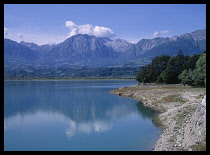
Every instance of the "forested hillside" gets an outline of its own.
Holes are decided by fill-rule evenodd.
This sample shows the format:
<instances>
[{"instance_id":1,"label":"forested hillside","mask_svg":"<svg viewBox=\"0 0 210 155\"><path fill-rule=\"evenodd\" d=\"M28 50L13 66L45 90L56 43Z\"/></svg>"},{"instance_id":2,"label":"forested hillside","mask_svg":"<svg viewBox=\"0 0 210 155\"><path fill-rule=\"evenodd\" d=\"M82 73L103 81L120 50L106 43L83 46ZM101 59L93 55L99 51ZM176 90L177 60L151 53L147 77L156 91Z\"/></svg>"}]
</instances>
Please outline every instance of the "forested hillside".
<instances>
[{"instance_id":1,"label":"forested hillside","mask_svg":"<svg viewBox=\"0 0 210 155\"><path fill-rule=\"evenodd\" d=\"M137 73L139 72L140 68L138 67L120 67L100 68L48 68L36 69L32 67L26 67L28 68L23 68L6 70L4 74L4 79L7 80L20 80L24 79L26 80L37 79L35 80L44 79L52 79L50 80L57 79L135 79Z\"/></svg>"}]
</instances>

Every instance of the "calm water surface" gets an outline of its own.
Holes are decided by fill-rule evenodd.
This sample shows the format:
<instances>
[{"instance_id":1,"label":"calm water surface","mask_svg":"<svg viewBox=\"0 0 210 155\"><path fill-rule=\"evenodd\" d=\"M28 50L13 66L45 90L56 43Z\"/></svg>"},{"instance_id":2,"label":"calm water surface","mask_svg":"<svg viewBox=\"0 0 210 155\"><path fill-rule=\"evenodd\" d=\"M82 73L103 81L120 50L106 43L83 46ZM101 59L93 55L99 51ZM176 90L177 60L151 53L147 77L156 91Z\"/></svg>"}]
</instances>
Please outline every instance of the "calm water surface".
<instances>
[{"instance_id":1,"label":"calm water surface","mask_svg":"<svg viewBox=\"0 0 210 155\"><path fill-rule=\"evenodd\" d=\"M44 150L69 151L67 150L78 151L105 150L109 151L113 150L120 151L138 151L152 150L159 136L161 131L152 121L153 117L158 113L143 106L142 103L132 99L120 97L109 93L110 90L125 86L135 85L136 81L120 80L100 80L94 81L92 80L88 81L4 81L4 151L21 150L30 150L35 151Z\"/></svg>"}]
</instances>

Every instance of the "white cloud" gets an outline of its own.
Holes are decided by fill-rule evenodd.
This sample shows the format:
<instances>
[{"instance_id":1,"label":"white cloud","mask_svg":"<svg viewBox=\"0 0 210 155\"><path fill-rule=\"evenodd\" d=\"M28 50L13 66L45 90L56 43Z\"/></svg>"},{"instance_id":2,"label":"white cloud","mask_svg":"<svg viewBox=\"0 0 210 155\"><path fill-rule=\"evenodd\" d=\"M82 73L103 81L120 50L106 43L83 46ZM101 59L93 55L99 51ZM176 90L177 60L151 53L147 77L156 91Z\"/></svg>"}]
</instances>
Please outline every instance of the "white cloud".
<instances>
[{"instance_id":1,"label":"white cloud","mask_svg":"<svg viewBox=\"0 0 210 155\"><path fill-rule=\"evenodd\" d=\"M130 41L130 43L135 44L140 40L142 39L137 39L139 40L134 40ZM129 42L129 41L128 40L128 42Z\"/></svg>"},{"instance_id":2,"label":"white cloud","mask_svg":"<svg viewBox=\"0 0 210 155\"><path fill-rule=\"evenodd\" d=\"M80 25L76 25L74 22L70 21L66 21L66 25L64 25L70 29L70 32L68 36L66 37L70 37L74 35L80 34L84 34L93 35L97 37L112 37L114 36L114 32L109 28L97 26L94 26L90 24Z\"/></svg>"},{"instance_id":3,"label":"white cloud","mask_svg":"<svg viewBox=\"0 0 210 155\"><path fill-rule=\"evenodd\" d=\"M152 35L152 37L155 37L160 36L164 34L167 34L171 32L170 30L165 30L161 31L157 32L159 31L155 31Z\"/></svg>"},{"instance_id":4,"label":"white cloud","mask_svg":"<svg viewBox=\"0 0 210 155\"><path fill-rule=\"evenodd\" d=\"M8 35L8 29L6 28L4 28L4 35Z\"/></svg>"},{"instance_id":5,"label":"white cloud","mask_svg":"<svg viewBox=\"0 0 210 155\"><path fill-rule=\"evenodd\" d=\"M71 21L67 21L66 23L66 27L75 27L78 26Z\"/></svg>"},{"instance_id":6,"label":"white cloud","mask_svg":"<svg viewBox=\"0 0 210 155\"><path fill-rule=\"evenodd\" d=\"M159 32L162 34L166 34L171 32L168 30L164 30Z\"/></svg>"},{"instance_id":7,"label":"white cloud","mask_svg":"<svg viewBox=\"0 0 210 155\"><path fill-rule=\"evenodd\" d=\"M20 32L19 34L18 32L17 37L22 38L23 38L23 36Z\"/></svg>"},{"instance_id":8,"label":"white cloud","mask_svg":"<svg viewBox=\"0 0 210 155\"><path fill-rule=\"evenodd\" d=\"M25 41L26 42L31 42L35 43L39 45L50 44L57 44L64 41L66 39L66 35L67 34L63 33L63 36L59 36L61 34L57 34L59 35L57 36L53 34L48 33L44 33L35 31L28 31L24 29L25 30L19 29L11 29L13 28L9 29L7 35L5 33L4 38L10 39L17 42ZM18 32L20 33L17 33Z\"/></svg>"},{"instance_id":9,"label":"white cloud","mask_svg":"<svg viewBox=\"0 0 210 155\"><path fill-rule=\"evenodd\" d=\"M157 31L155 31L152 36L156 37L157 36L159 35L159 32Z\"/></svg>"},{"instance_id":10,"label":"white cloud","mask_svg":"<svg viewBox=\"0 0 210 155\"><path fill-rule=\"evenodd\" d=\"M19 42L23 41L28 42L32 42L37 44L40 45L55 43L59 43L64 41L68 38L74 35L81 34L96 35L94 36L101 37L115 37L114 33L111 29L106 27L94 26L90 24L78 25L71 21L66 21L64 27L67 28L67 33L62 29L55 27L53 28L55 29L48 28L50 29L44 29L48 31L45 31L39 28L33 27L28 27L12 28L4 27L4 38L12 39L13 40Z\"/></svg>"}]
</instances>

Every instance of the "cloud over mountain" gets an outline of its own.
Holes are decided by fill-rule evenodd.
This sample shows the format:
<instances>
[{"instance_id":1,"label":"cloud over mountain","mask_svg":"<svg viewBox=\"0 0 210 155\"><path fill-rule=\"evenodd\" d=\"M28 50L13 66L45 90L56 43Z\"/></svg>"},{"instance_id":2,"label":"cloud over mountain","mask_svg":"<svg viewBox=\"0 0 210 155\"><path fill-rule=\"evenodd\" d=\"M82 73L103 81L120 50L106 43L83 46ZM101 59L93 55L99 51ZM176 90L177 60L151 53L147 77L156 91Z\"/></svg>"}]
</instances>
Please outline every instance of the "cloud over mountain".
<instances>
[{"instance_id":1,"label":"cloud over mountain","mask_svg":"<svg viewBox=\"0 0 210 155\"><path fill-rule=\"evenodd\" d=\"M109 28L106 27L94 26L90 24L80 25L76 25L74 22L70 21L66 21L66 25L64 25L70 29L70 33L69 33L68 37L70 37L74 35L80 34L84 34L93 35L97 37L106 37L110 38L114 36L114 32Z\"/></svg>"},{"instance_id":2,"label":"cloud over mountain","mask_svg":"<svg viewBox=\"0 0 210 155\"><path fill-rule=\"evenodd\" d=\"M156 37L162 35L163 34L167 34L171 32L170 30L165 30L161 31L155 31L152 35L152 37Z\"/></svg>"},{"instance_id":3,"label":"cloud over mountain","mask_svg":"<svg viewBox=\"0 0 210 155\"><path fill-rule=\"evenodd\" d=\"M23 36L20 32L19 34L18 32L17 37L22 38L23 38Z\"/></svg>"},{"instance_id":4,"label":"cloud over mountain","mask_svg":"<svg viewBox=\"0 0 210 155\"><path fill-rule=\"evenodd\" d=\"M6 28L4 28L4 35L8 35L8 29Z\"/></svg>"}]
</instances>

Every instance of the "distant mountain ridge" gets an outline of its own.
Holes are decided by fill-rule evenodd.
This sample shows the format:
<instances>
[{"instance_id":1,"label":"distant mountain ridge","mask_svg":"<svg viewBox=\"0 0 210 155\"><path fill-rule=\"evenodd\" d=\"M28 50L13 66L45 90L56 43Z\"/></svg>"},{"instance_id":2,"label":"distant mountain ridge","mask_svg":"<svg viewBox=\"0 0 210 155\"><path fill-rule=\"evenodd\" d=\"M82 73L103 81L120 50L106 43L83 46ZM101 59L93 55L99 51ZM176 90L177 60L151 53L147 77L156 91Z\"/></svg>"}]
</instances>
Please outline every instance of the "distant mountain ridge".
<instances>
[{"instance_id":1,"label":"distant mountain ridge","mask_svg":"<svg viewBox=\"0 0 210 155\"><path fill-rule=\"evenodd\" d=\"M156 56L164 54L171 55L176 55L179 50L181 49L185 55L191 55L200 53L206 50L206 29L202 30L198 30L190 33L186 33L182 35L178 36L168 37L167 38L159 37L151 39L141 39L138 43L134 44L130 43L125 40L121 39L111 39L103 37L90 36L86 34L79 34L71 37L67 39L63 42L56 45L44 45L40 46L34 43L23 42L18 43L9 39L4 39L4 64L11 67L18 64L18 66L32 65L34 67L45 67L43 68L52 67L96 67L119 66L135 66L144 65L142 60L146 60L150 61Z\"/></svg>"},{"instance_id":2,"label":"distant mountain ridge","mask_svg":"<svg viewBox=\"0 0 210 155\"><path fill-rule=\"evenodd\" d=\"M9 39L4 39L4 60L7 64L8 61L28 61L26 62L34 61L38 59L39 59L39 58L36 52L30 48L21 44L16 42Z\"/></svg>"},{"instance_id":3,"label":"distant mountain ridge","mask_svg":"<svg viewBox=\"0 0 210 155\"><path fill-rule=\"evenodd\" d=\"M206 30L198 30L191 33L186 33L182 35L178 36L175 36L171 37L169 41L165 43L155 47L147 51L147 55L152 55L157 56L157 53L160 52L163 54L173 55L177 54L177 51L181 49L185 55L191 55L200 53L206 50Z\"/></svg>"},{"instance_id":4,"label":"distant mountain ridge","mask_svg":"<svg viewBox=\"0 0 210 155\"><path fill-rule=\"evenodd\" d=\"M159 55L158 51L160 50L164 50L159 52L170 55L175 53L173 52L177 52L179 49L183 50L184 54L191 54L194 52L201 52L205 50L206 50L206 30L198 30L191 33L186 33L182 35L178 36L173 36L170 38L166 37L168 38L159 37L152 39L143 39L141 40L135 45L138 52L139 51L141 53L150 53L150 51L156 51L158 52L154 52L151 54ZM187 45L184 43L189 42L192 44ZM196 47L196 49L192 49L192 47ZM190 51L188 50L188 48L193 51ZM204 44L199 44L199 43L203 43ZM174 53L169 53L172 52Z\"/></svg>"}]
</instances>

